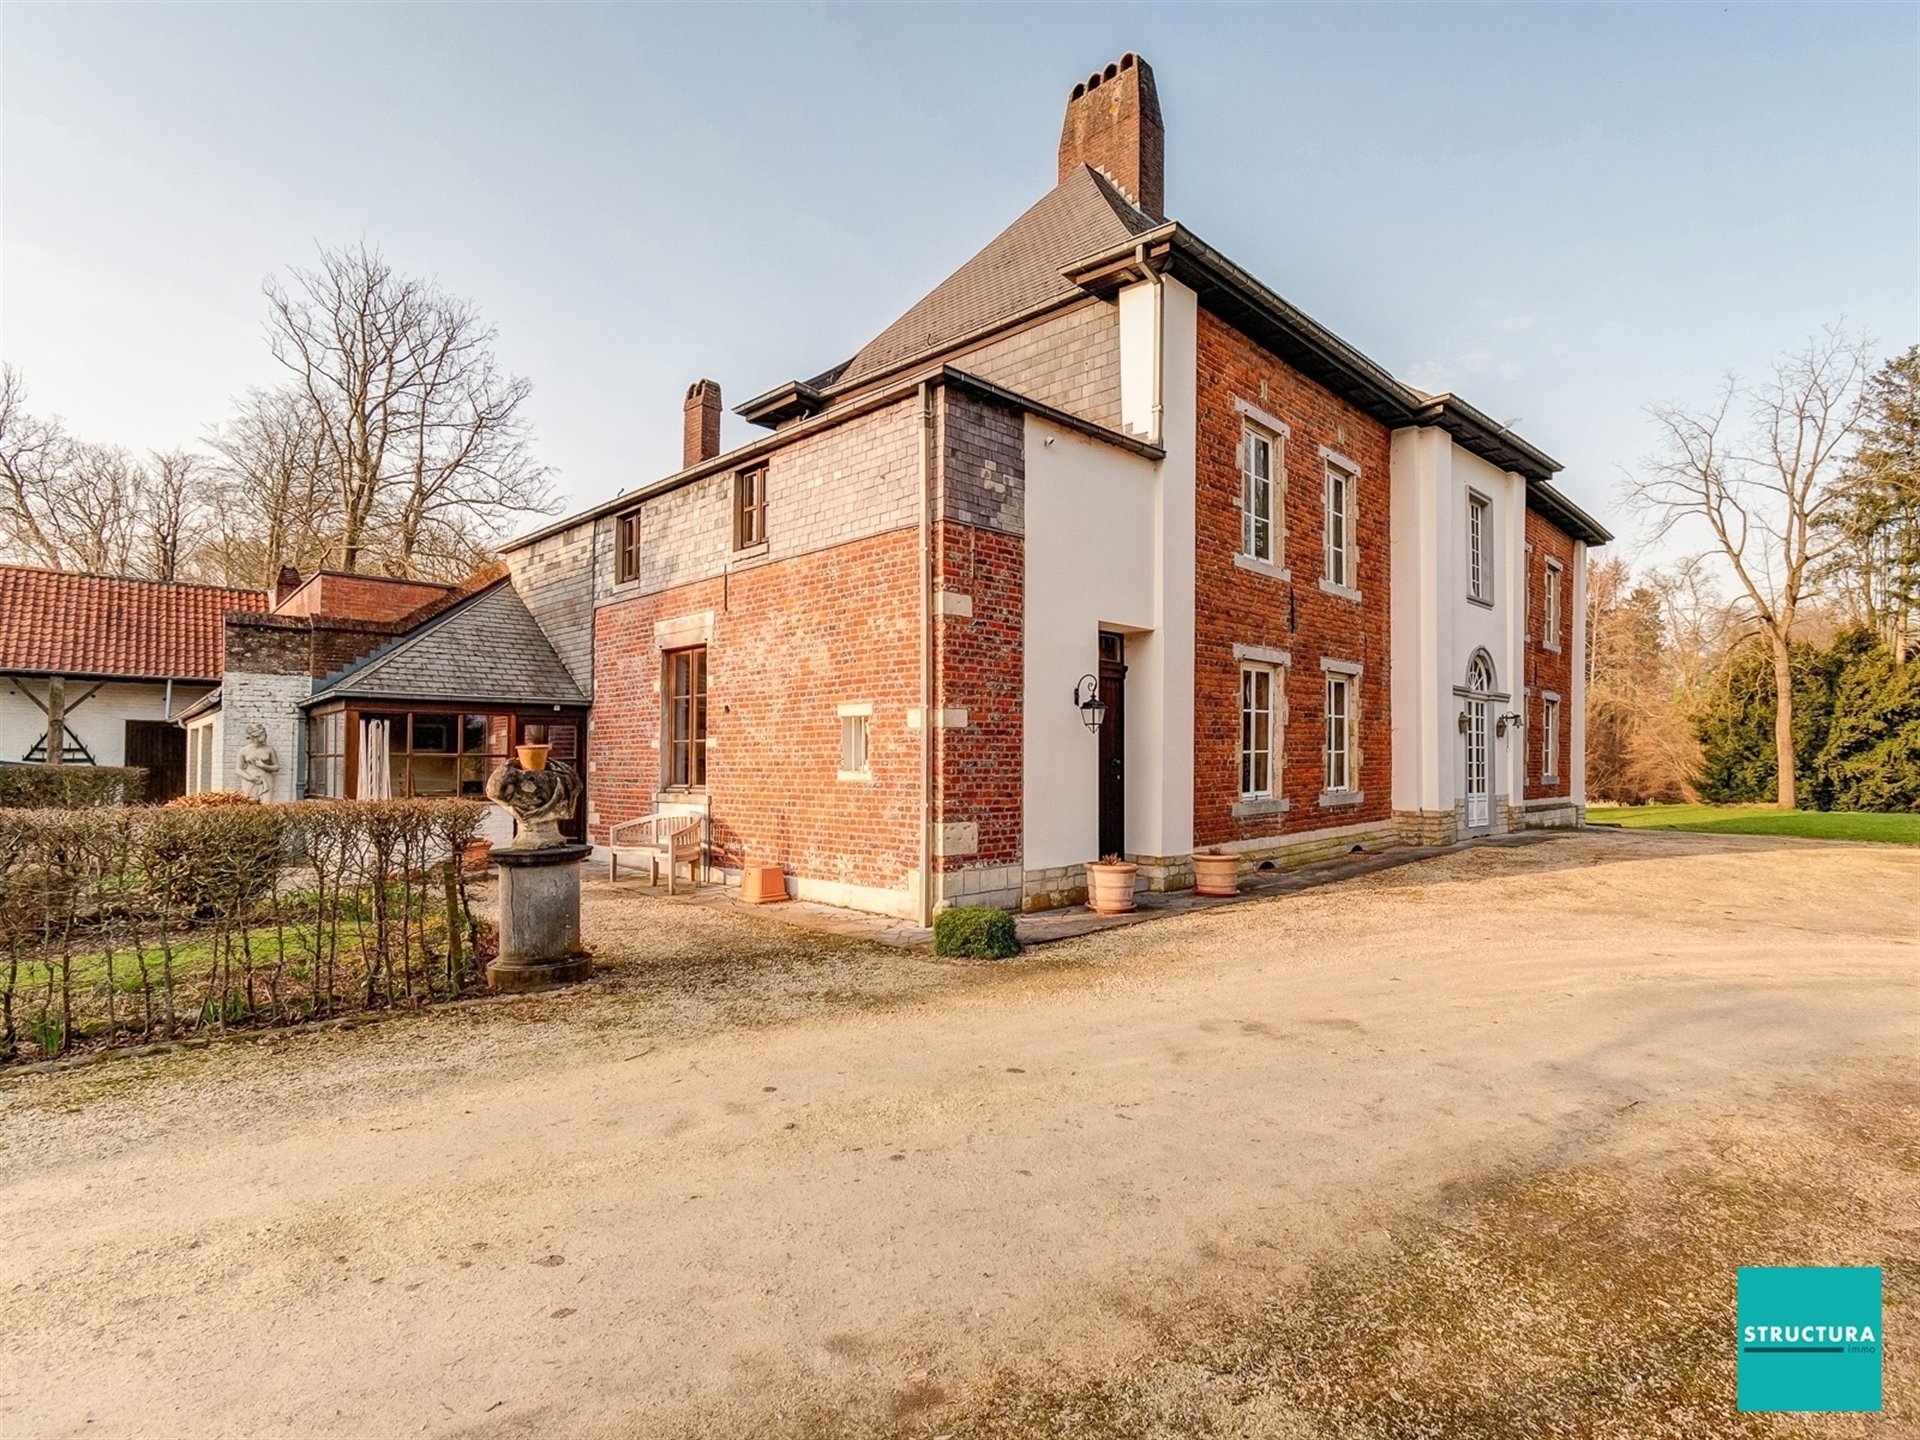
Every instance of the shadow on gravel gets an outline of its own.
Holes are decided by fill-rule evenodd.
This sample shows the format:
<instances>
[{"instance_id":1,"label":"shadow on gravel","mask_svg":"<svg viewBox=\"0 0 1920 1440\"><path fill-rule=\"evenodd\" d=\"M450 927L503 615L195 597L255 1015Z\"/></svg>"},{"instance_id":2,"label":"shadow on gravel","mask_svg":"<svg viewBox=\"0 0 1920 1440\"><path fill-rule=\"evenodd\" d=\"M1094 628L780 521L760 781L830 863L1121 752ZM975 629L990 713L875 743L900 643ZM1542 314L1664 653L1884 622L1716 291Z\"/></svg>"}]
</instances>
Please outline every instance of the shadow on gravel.
<instances>
[{"instance_id":1,"label":"shadow on gravel","mask_svg":"<svg viewBox=\"0 0 1920 1440\"><path fill-rule=\"evenodd\" d=\"M872 1432L902 1439L1023 1440L1027 1437L1314 1437L1318 1440L1560 1440L1912 1434L1920 1421L1920 1360L1910 1339L1920 1267L1920 1086L1908 1084L1785 1104L1776 1116L1721 1122L1660 1164L1592 1163L1492 1185L1447 1219L1405 1228L1373 1255L1326 1264L1275 1293L1153 1302L1154 1348L1117 1373L1076 1378L1007 1370L956 1404L921 1415L904 1406ZM1886 1409L1882 1415L1742 1415L1735 1410L1735 1269L1753 1264L1871 1264L1885 1267ZM1264 1289L1256 1271L1237 1277L1248 1291ZM848 1433L823 1415L817 1433Z\"/></svg>"}]
</instances>

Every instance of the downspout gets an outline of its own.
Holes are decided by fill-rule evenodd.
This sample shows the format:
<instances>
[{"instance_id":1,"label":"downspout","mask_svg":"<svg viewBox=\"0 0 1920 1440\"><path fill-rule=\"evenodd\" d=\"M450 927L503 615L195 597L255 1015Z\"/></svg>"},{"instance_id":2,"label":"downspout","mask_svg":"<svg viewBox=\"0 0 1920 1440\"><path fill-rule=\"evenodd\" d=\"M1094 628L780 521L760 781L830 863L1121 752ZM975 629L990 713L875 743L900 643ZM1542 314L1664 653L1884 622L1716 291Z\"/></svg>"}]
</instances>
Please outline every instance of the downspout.
<instances>
[{"instance_id":1,"label":"downspout","mask_svg":"<svg viewBox=\"0 0 1920 1440\"><path fill-rule=\"evenodd\" d=\"M932 535L934 418L932 381L922 381L918 388L921 430L919 452L920 504L919 527L920 566L919 571L921 718L921 785L918 864L919 887L918 905L920 925L931 926L933 918L931 831L934 787L934 700Z\"/></svg>"},{"instance_id":2,"label":"downspout","mask_svg":"<svg viewBox=\"0 0 1920 1440\"><path fill-rule=\"evenodd\" d=\"M1150 444L1163 446L1164 392L1164 337L1165 303L1164 277L1151 267L1148 260L1146 244L1142 242L1135 247L1135 258L1147 280L1155 286L1154 334Z\"/></svg>"}]
</instances>

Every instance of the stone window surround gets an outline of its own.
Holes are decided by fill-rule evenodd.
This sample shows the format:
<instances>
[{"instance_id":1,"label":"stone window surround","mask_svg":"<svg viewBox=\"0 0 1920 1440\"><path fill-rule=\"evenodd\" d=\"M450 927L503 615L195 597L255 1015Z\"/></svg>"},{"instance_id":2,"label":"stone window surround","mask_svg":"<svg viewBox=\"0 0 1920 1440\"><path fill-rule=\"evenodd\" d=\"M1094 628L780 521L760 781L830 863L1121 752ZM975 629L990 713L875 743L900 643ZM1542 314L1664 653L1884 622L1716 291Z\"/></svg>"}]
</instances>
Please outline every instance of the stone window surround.
<instances>
[{"instance_id":1,"label":"stone window surround","mask_svg":"<svg viewBox=\"0 0 1920 1440\"><path fill-rule=\"evenodd\" d=\"M1558 773L1560 710L1563 699L1558 692L1542 691L1542 784L1558 784L1561 778ZM1552 724L1548 723L1548 707L1552 707Z\"/></svg>"},{"instance_id":2,"label":"stone window surround","mask_svg":"<svg viewBox=\"0 0 1920 1440\"><path fill-rule=\"evenodd\" d=\"M1322 656L1320 667L1324 677L1329 680L1337 676L1346 681L1348 705L1345 718L1348 780L1354 779L1359 760L1358 748L1355 742L1358 731L1357 706L1359 683L1364 671L1363 664ZM1323 789L1317 799L1321 808L1345 808L1360 805L1365 799L1364 791L1356 788ZM1326 757L1323 736L1323 762Z\"/></svg>"},{"instance_id":3,"label":"stone window surround","mask_svg":"<svg viewBox=\"0 0 1920 1440\"><path fill-rule=\"evenodd\" d=\"M837 708L837 715L842 723L841 760L845 761L845 721L852 719L866 719L868 723L865 745L871 746L871 719L875 709L871 702L850 702L840 704ZM837 780L844 782L861 783L871 783L874 778L871 763L871 751L868 747L865 754L866 764L865 768L851 770L842 768L836 771Z\"/></svg>"},{"instance_id":4,"label":"stone window surround","mask_svg":"<svg viewBox=\"0 0 1920 1440\"><path fill-rule=\"evenodd\" d=\"M1229 811L1237 818L1286 814L1291 803L1279 793L1284 769L1284 737L1287 714L1285 679L1292 665L1291 652L1274 648L1236 643L1231 650L1243 676L1248 669L1266 670L1271 676L1269 698L1269 792L1254 794L1241 791ZM1240 746L1235 746L1235 762L1237 775L1243 762Z\"/></svg>"},{"instance_id":5,"label":"stone window surround","mask_svg":"<svg viewBox=\"0 0 1920 1440\"><path fill-rule=\"evenodd\" d=\"M1558 654L1561 649L1560 633L1562 614L1562 607L1560 599L1561 581L1564 570L1560 560L1548 557L1545 567L1542 632L1542 648Z\"/></svg>"},{"instance_id":6,"label":"stone window surround","mask_svg":"<svg viewBox=\"0 0 1920 1440\"><path fill-rule=\"evenodd\" d=\"M1282 581L1291 579L1285 560L1286 445L1291 435L1290 427L1282 420L1244 398L1235 398L1235 411L1241 420L1243 441L1249 427L1267 432L1272 444L1272 460L1269 477L1270 558L1263 558L1247 552L1244 519L1240 544L1235 553L1235 563L1242 568ZM1244 496L1244 472L1242 468L1242 492Z\"/></svg>"},{"instance_id":7,"label":"stone window surround","mask_svg":"<svg viewBox=\"0 0 1920 1440\"><path fill-rule=\"evenodd\" d=\"M1347 504L1344 518L1347 583L1336 582L1327 577L1331 568L1323 559L1323 575L1318 586L1323 592L1360 604L1364 598L1356 582L1359 558L1358 547L1358 502L1361 467L1349 457L1325 445L1320 445L1319 454L1328 470L1327 485L1323 493L1323 507L1330 521L1332 508L1327 503L1327 495L1331 487L1331 471L1336 468L1343 472L1347 482ZM1323 533L1323 548L1329 549L1325 544L1326 538ZM1324 559L1330 560L1330 552Z\"/></svg>"}]
</instances>

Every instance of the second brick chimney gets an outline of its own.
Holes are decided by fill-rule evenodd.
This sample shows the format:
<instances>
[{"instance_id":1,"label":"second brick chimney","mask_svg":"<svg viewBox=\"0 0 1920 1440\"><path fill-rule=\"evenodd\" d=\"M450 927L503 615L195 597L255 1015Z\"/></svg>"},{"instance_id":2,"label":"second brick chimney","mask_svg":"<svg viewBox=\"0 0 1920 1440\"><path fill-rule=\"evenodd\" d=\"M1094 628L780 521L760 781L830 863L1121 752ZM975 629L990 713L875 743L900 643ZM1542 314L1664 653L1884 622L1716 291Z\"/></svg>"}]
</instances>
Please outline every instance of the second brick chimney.
<instances>
[{"instance_id":1,"label":"second brick chimney","mask_svg":"<svg viewBox=\"0 0 1920 1440\"><path fill-rule=\"evenodd\" d=\"M1063 179L1082 162L1101 172L1154 221L1164 221L1164 130L1151 67L1131 51L1073 88L1068 104L1059 147L1059 179Z\"/></svg>"},{"instance_id":2,"label":"second brick chimney","mask_svg":"<svg viewBox=\"0 0 1920 1440\"><path fill-rule=\"evenodd\" d=\"M720 450L721 389L718 383L709 379L700 379L689 388L684 406L683 445L683 468L690 467L718 455Z\"/></svg>"}]
</instances>

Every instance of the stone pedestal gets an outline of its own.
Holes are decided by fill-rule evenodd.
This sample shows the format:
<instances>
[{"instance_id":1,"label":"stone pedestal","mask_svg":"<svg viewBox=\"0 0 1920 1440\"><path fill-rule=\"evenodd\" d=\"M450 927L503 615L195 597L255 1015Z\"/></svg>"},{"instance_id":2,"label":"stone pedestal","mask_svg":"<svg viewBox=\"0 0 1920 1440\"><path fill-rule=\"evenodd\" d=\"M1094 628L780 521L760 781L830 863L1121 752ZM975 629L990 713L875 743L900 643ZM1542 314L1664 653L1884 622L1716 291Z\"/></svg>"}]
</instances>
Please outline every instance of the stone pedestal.
<instances>
[{"instance_id":1,"label":"stone pedestal","mask_svg":"<svg viewBox=\"0 0 1920 1440\"><path fill-rule=\"evenodd\" d=\"M499 955L487 968L488 987L498 990L525 990L585 979L591 972L591 961L580 945L580 866L592 849L584 844L565 844L528 849L496 848L491 856L499 871Z\"/></svg>"}]
</instances>

